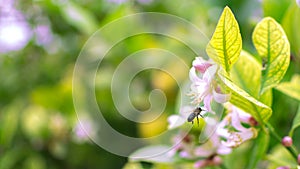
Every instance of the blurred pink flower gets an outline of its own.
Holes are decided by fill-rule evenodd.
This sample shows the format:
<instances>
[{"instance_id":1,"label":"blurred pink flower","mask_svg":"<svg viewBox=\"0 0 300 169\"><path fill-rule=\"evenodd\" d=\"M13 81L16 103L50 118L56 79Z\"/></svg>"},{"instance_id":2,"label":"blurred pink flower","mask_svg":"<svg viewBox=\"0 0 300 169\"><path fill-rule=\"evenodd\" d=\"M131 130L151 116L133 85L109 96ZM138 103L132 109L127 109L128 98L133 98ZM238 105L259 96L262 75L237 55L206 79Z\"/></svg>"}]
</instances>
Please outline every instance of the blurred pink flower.
<instances>
[{"instance_id":1,"label":"blurred pink flower","mask_svg":"<svg viewBox=\"0 0 300 169\"><path fill-rule=\"evenodd\" d=\"M251 125L250 121L253 120L251 116L238 108L232 105L230 108L230 111L220 123L217 129L217 134L225 139L226 139L226 141L222 141L222 144L228 147L236 147L248 140L257 136L257 132L255 128L254 127L250 127L248 128L243 126L242 123L245 123Z\"/></svg>"},{"instance_id":2,"label":"blurred pink flower","mask_svg":"<svg viewBox=\"0 0 300 169\"><path fill-rule=\"evenodd\" d=\"M45 46L49 45L52 41L53 39L53 35L51 30L49 26L49 25L44 24L40 24L35 27L35 36L36 44L38 45Z\"/></svg>"},{"instance_id":3,"label":"blurred pink flower","mask_svg":"<svg viewBox=\"0 0 300 169\"><path fill-rule=\"evenodd\" d=\"M80 143L83 142L88 141L91 136L92 138L95 134L96 133L95 128L92 121L86 118L84 119L80 119L80 121L78 121L74 129L74 139L75 141Z\"/></svg>"}]
</instances>

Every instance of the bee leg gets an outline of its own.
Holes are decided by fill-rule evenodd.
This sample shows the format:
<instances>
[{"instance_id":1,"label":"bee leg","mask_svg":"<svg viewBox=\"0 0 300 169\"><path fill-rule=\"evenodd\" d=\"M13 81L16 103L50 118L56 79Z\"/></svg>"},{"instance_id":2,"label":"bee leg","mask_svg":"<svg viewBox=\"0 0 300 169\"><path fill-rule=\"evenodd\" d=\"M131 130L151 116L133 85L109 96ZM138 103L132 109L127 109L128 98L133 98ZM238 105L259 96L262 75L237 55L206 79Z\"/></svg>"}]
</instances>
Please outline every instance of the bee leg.
<instances>
[{"instance_id":1,"label":"bee leg","mask_svg":"<svg viewBox=\"0 0 300 169\"><path fill-rule=\"evenodd\" d=\"M191 122L193 125L193 120Z\"/></svg>"},{"instance_id":2,"label":"bee leg","mask_svg":"<svg viewBox=\"0 0 300 169\"><path fill-rule=\"evenodd\" d=\"M199 126L199 119L197 114L197 118L198 128Z\"/></svg>"}]
</instances>

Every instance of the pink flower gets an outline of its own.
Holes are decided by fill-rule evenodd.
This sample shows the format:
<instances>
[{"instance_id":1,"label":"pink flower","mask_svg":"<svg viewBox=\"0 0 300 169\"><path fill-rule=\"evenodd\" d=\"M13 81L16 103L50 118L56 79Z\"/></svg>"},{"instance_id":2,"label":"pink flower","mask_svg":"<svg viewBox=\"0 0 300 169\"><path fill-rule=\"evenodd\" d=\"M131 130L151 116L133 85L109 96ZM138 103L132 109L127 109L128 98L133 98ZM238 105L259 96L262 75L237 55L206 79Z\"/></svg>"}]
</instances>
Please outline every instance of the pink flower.
<instances>
[{"instance_id":1,"label":"pink flower","mask_svg":"<svg viewBox=\"0 0 300 169\"><path fill-rule=\"evenodd\" d=\"M231 153L231 148L227 147L222 144L220 138L215 132L209 139L208 141L201 145L195 148L195 156L200 157L209 157L215 154L218 154L223 155Z\"/></svg>"},{"instance_id":2,"label":"pink flower","mask_svg":"<svg viewBox=\"0 0 300 169\"><path fill-rule=\"evenodd\" d=\"M257 132L255 128L251 127L247 128L242 125L242 123L246 123L250 125L251 115L248 114L243 111L232 105L231 108L230 113L226 115L226 116L220 123L217 129L217 134L225 139L226 139L226 141L222 141L222 144L228 147L236 147L248 140L257 136Z\"/></svg>"},{"instance_id":3,"label":"pink flower","mask_svg":"<svg viewBox=\"0 0 300 169\"><path fill-rule=\"evenodd\" d=\"M203 74L207 69L209 67L213 65L213 64L208 61L205 60L201 57L196 57L192 64L194 68L198 71Z\"/></svg>"},{"instance_id":4,"label":"pink flower","mask_svg":"<svg viewBox=\"0 0 300 169\"><path fill-rule=\"evenodd\" d=\"M211 111L211 107L210 105L213 99L217 102L220 103L224 103L228 101L230 97L229 96L231 95L225 94L220 93L220 89L215 80L218 67L217 65L213 65L209 62L204 62L203 59L197 58L193 61L193 66L190 70L189 74L191 82L192 82L191 87L191 94L193 101L193 103L197 105L201 103L203 100L204 104L204 108L208 111ZM203 72L205 73L202 76L202 77L198 75Z\"/></svg>"}]
</instances>

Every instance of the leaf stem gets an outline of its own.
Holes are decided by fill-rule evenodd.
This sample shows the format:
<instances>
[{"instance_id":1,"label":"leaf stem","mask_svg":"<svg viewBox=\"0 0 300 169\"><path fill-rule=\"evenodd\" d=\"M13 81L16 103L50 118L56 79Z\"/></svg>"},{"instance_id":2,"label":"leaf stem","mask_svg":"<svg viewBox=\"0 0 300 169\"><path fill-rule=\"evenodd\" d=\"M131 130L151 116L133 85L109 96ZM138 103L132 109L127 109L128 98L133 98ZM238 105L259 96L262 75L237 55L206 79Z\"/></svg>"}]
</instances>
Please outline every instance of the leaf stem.
<instances>
[{"instance_id":1,"label":"leaf stem","mask_svg":"<svg viewBox=\"0 0 300 169\"><path fill-rule=\"evenodd\" d=\"M270 123L266 123L267 126L270 132L275 139L280 143L281 143L282 138L278 135L280 134L278 134ZM298 155L298 153L294 145L290 146L292 147L286 147L284 146L291 154L297 161Z\"/></svg>"}]
</instances>

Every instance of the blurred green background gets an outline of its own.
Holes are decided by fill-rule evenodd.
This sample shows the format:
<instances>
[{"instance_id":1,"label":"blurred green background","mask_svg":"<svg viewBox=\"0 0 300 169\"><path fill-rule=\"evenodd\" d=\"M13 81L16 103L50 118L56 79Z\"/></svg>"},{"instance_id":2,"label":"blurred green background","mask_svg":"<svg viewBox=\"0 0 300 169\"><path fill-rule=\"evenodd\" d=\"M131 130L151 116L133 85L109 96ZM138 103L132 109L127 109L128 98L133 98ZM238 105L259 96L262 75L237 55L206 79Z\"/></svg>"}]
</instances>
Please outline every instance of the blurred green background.
<instances>
[{"instance_id":1,"label":"blurred green background","mask_svg":"<svg viewBox=\"0 0 300 169\"><path fill-rule=\"evenodd\" d=\"M48 169L106 168L122 168L126 163L128 159L107 152L92 142L80 127L74 110L72 98L72 78L74 65L82 47L88 39L95 31L111 21L124 16L140 12L160 12L176 15L189 21L198 27L207 37L211 36L224 6L230 6L239 23L243 40L243 48L255 54L251 39L251 34L256 23L265 16L273 16L284 28L290 41L292 50L291 65L283 81L289 81L293 74L300 73L300 34L298 25L300 21L300 9L295 0L235 0L231 1L221 0L192 0L186 1L172 0L47 0L17 1L19 0L1 0L0 7L0 169ZM153 35L143 35L125 39L113 48L104 61L99 85L96 81L96 96L102 111L107 121L118 131L132 137L148 137L156 135L167 129L167 116L178 112L175 108L178 89L176 82L171 76L163 72L155 70L147 70L138 74L134 80L132 103L141 110L149 109L148 95L151 90L158 88L164 91L168 100L164 114L153 122L146 124L137 124L119 116L114 106L110 90L109 77L116 67L124 58L132 53L143 49L156 47L173 51L189 65L196 55L187 48L172 40ZM284 95L278 91L273 90L273 107L274 111L271 121L278 130L281 135L286 135L297 109L298 101ZM188 74L183 74L177 67L176 63L171 63L167 66L172 70L177 70L181 81L188 80ZM300 135L299 130L295 131L296 145L300 146ZM192 41L202 41L196 37Z\"/></svg>"}]
</instances>

